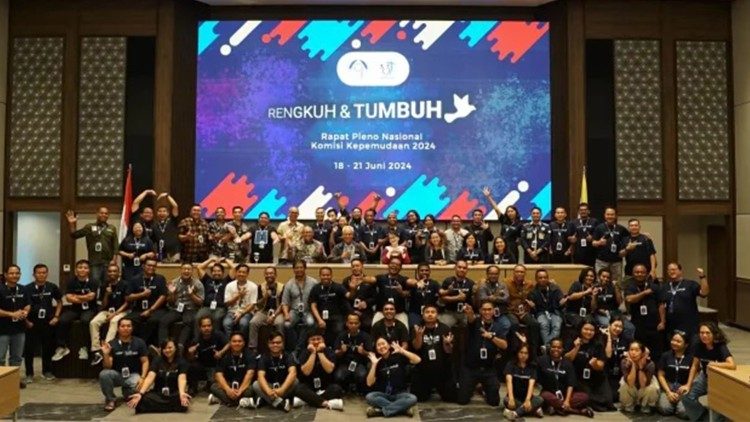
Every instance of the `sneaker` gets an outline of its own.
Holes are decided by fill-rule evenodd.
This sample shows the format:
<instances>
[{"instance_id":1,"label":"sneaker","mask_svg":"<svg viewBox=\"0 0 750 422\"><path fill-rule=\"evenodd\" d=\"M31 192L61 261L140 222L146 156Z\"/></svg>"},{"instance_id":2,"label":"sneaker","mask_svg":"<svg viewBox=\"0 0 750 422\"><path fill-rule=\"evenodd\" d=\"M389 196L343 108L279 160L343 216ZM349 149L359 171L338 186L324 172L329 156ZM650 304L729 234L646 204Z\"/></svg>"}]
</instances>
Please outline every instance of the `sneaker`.
<instances>
[{"instance_id":1,"label":"sneaker","mask_svg":"<svg viewBox=\"0 0 750 422\"><path fill-rule=\"evenodd\" d=\"M281 408L286 412L290 412L290 411L292 408L292 404L290 400L288 399L287 399L283 401Z\"/></svg>"},{"instance_id":2,"label":"sneaker","mask_svg":"<svg viewBox=\"0 0 750 422\"><path fill-rule=\"evenodd\" d=\"M244 408L248 408L253 407L254 403L252 398L248 398L244 397L246 398L241 398L239 401L239 407Z\"/></svg>"},{"instance_id":3,"label":"sneaker","mask_svg":"<svg viewBox=\"0 0 750 422\"><path fill-rule=\"evenodd\" d=\"M32 375L27 375L23 380L23 382L27 385L33 383L34 379L34 376Z\"/></svg>"},{"instance_id":4,"label":"sneaker","mask_svg":"<svg viewBox=\"0 0 750 422\"><path fill-rule=\"evenodd\" d=\"M503 416L507 419L512 421L515 420L516 420L517 416L516 412L512 410L506 408L503 412Z\"/></svg>"},{"instance_id":5,"label":"sneaker","mask_svg":"<svg viewBox=\"0 0 750 422\"><path fill-rule=\"evenodd\" d=\"M379 408L372 407L368 407L366 411L366 415L368 418L375 417L383 416L382 410Z\"/></svg>"},{"instance_id":6,"label":"sneaker","mask_svg":"<svg viewBox=\"0 0 750 422\"><path fill-rule=\"evenodd\" d=\"M307 403L298 397L294 397L292 406L294 407L292 408L298 408L303 406Z\"/></svg>"},{"instance_id":7,"label":"sneaker","mask_svg":"<svg viewBox=\"0 0 750 422\"><path fill-rule=\"evenodd\" d=\"M104 410L108 412L115 410L116 406L116 402L114 401L109 401L105 403Z\"/></svg>"},{"instance_id":8,"label":"sneaker","mask_svg":"<svg viewBox=\"0 0 750 422\"><path fill-rule=\"evenodd\" d=\"M212 394L209 394L208 399L208 403L209 405L218 404L220 403L220 400Z\"/></svg>"},{"instance_id":9,"label":"sneaker","mask_svg":"<svg viewBox=\"0 0 750 422\"><path fill-rule=\"evenodd\" d=\"M535 415L539 418L543 418L544 416L544 412L541 407L535 411Z\"/></svg>"},{"instance_id":10,"label":"sneaker","mask_svg":"<svg viewBox=\"0 0 750 422\"><path fill-rule=\"evenodd\" d=\"M55 375L53 373L49 372L45 372L42 376L45 380L50 381L52 381L56 379Z\"/></svg>"},{"instance_id":11,"label":"sneaker","mask_svg":"<svg viewBox=\"0 0 750 422\"><path fill-rule=\"evenodd\" d=\"M649 415L652 413L652 409L651 406L642 406L641 409L641 413L646 414L644 415Z\"/></svg>"},{"instance_id":12,"label":"sneaker","mask_svg":"<svg viewBox=\"0 0 750 422\"><path fill-rule=\"evenodd\" d=\"M635 410L634 406L624 406L620 409L624 412L627 413L633 413Z\"/></svg>"},{"instance_id":13,"label":"sneaker","mask_svg":"<svg viewBox=\"0 0 750 422\"><path fill-rule=\"evenodd\" d=\"M414 406L412 406L405 410L404 415L410 418L413 418L415 413Z\"/></svg>"},{"instance_id":14,"label":"sneaker","mask_svg":"<svg viewBox=\"0 0 750 422\"><path fill-rule=\"evenodd\" d=\"M84 347L79 348L78 357L81 360L87 360L89 359L89 355L88 350Z\"/></svg>"},{"instance_id":15,"label":"sneaker","mask_svg":"<svg viewBox=\"0 0 750 422\"><path fill-rule=\"evenodd\" d=\"M99 365L102 361L103 360L103 356L101 352L98 351L94 353L93 358L91 362L91 366L95 366Z\"/></svg>"},{"instance_id":16,"label":"sneaker","mask_svg":"<svg viewBox=\"0 0 750 422\"><path fill-rule=\"evenodd\" d=\"M60 346L62 347L57 347L53 356L51 359L53 361L59 361L64 357L70 353L70 350L66 347L64 347Z\"/></svg>"},{"instance_id":17,"label":"sneaker","mask_svg":"<svg viewBox=\"0 0 750 422\"><path fill-rule=\"evenodd\" d=\"M336 410L343 411L344 407L343 400L341 399L331 399L329 400L328 401L328 409L332 410Z\"/></svg>"}]
</instances>

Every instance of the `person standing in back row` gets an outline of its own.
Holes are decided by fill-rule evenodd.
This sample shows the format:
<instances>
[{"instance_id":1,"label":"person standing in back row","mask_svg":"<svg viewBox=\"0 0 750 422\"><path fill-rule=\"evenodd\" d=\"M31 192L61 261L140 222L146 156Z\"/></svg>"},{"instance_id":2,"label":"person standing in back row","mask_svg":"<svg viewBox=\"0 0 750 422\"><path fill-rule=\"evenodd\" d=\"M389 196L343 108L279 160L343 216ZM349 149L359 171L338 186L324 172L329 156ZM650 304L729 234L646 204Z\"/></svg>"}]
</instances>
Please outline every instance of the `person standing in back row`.
<instances>
[{"instance_id":1,"label":"person standing in back row","mask_svg":"<svg viewBox=\"0 0 750 422\"><path fill-rule=\"evenodd\" d=\"M116 264L116 256L118 249L118 237L117 228L113 225L107 223L109 216L109 212L108 208L103 206L98 208L96 219L95 223L89 223L80 229L76 229L76 225L78 220L76 215L72 210L68 210L65 215L68 222L70 233L72 238L77 239L85 237L88 256L88 260L90 267L90 272L89 276L95 281L100 282L104 281L105 276L106 266L111 263Z\"/></svg>"},{"instance_id":2,"label":"person standing in back row","mask_svg":"<svg viewBox=\"0 0 750 422\"><path fill-rule=\"evenodd\" d=\"M595 265L595 270L597 274L600 269L605 268L609 269L612 277L613 283L618 285L622 278L622 259L620 255L620 245L629 235L626 228L617 223L617 214L615 208L611 207L605 208L604 217L605 222L598 225L594 231L592 244L598 250Z\"/></svg>"}]
</instances>

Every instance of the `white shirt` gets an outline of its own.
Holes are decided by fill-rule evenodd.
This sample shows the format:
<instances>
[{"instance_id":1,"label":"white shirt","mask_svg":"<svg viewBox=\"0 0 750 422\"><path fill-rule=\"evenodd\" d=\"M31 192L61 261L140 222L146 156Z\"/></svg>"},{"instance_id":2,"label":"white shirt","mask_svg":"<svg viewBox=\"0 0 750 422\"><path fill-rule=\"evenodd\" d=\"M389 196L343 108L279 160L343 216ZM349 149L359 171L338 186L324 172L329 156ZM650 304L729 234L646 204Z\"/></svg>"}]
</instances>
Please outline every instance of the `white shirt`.
<instances>
[{"instance_id":1,"label":"white shirt","mask_svg":"<svg viewBox=\"0 0 750 422\"><path fill-rule=\"evenodd\" d=\"M248 305L257 303L258 293L258 285L249 280L244 285L245 288L244 295L228 309L231 312L235 312L248 306ZM235 280L229 283L228 283L225 289L225 302L226 302L234 298L237 294L239 290L238 281Z\"/></svg>"}]
</instances>

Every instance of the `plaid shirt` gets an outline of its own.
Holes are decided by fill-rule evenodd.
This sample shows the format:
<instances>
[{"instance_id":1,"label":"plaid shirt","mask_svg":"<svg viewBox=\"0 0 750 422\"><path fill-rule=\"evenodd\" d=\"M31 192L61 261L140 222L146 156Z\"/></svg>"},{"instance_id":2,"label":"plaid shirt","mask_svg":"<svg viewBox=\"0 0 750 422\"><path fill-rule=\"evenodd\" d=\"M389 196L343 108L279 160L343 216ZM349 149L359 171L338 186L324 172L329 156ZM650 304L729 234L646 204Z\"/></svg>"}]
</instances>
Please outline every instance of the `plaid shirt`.
<instances>
[{"instance_id":1,"label":"plaid shirt","mask_svg":"<svg viewBox=\"0 0 750 422\"><path fill-rule=\"evenodd\" d=\"M182 241L183 247L181 259L184 261L191 262L201 262L207 259L207 255L209 247L209 228L207 223L203 218L196 221L189 217L182 219L178 226L181 234L193 233L193 237Z\"/></svg>"},{"instance_id":2,"label":"plaid shirt","mask_svg":"<svg viewBox=\"0 0 750 422\"><path fill-rule=\"evenodd\" d=\"M224 238L228 231L227 222L220 223L216 221L208 223L209 242L210 254L213 255L222 257L225 253L225 242Z\"/></svg>"}]
</instances>

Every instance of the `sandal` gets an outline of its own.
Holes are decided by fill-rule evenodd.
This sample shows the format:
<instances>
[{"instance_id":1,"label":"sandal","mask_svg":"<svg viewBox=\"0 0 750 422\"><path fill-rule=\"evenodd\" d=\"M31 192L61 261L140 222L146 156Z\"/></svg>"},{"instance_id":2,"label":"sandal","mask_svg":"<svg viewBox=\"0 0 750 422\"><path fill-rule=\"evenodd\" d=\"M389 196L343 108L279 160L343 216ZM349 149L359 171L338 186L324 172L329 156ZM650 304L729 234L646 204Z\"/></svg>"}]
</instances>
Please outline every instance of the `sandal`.
<instances>
[{"instance_id":1,"label":"sandal","mask_svg":"<svg viewBox=\"0 0 750 422\"><path fill-rule=\"evenodd\" d=\"M109 403L108 401L104 407L104 410L110 412L114 410L116 406L114 401L110 401Z\"/></svg>"}]
</instances>

